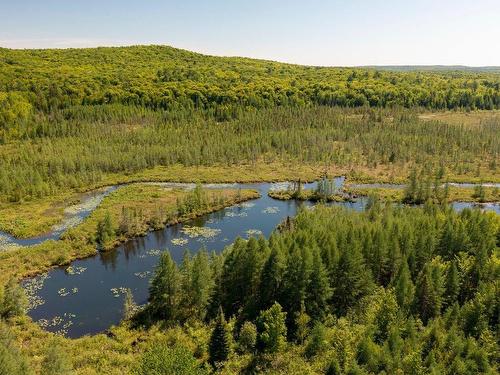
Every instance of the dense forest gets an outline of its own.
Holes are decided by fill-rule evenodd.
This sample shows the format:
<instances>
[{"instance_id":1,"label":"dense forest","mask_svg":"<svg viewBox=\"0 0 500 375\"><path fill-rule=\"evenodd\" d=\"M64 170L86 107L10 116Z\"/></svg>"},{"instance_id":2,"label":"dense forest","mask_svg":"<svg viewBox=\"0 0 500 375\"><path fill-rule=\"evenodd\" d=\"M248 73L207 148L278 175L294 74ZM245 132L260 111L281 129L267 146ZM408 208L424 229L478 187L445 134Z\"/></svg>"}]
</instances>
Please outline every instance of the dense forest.
<instances>
[{"instance_id":1,"label":"dense forest","mask_svg":"<svg viewBox=\"0 0 500 375\"><path fill-rule=\"evenodd\" d=\"M222 114L234 105L258 108L280 105L289 106L325 105L332 106L385 106L423 107L437 109L467 108L491 109L500 107L500 80L498 71L419 71L401 72L356 68L335 68L307 67L260 60L206 56L165 46L137 46L133 47L53 50L18 50L0 49L0 91L7 95L6 101L24 104L22 98L34 108L46 112L75 105L88 105L117 103L142 106L158 109L199 108Z\"/></svg>"},{"instance_id":2,"label":"dense forest","mask_svg":"<svg viewBox=\"0 0 500 375\"><path fill-rule=\"evenodd\" d=\"M203 166L232 165L258 161L335 166L344 169L375 168L379 165L404 170L408 161L424 164L444 164L456 175L480 175L481 170L494 175L500 148L498 140L498 119L485 120L475 127L419 121L414 108L441 109L494 109L500 107L500 73L493 71L391 71L357 68L327 68L300 66L260 60L208 56L163 46L137 46L135 47L55 50L18 50L0 49L0 195L2 201L18 201L53 195L64 190L95 186L112 174L128 174L159 166Z\"/></svg>"},{"instance_id":3,"label":"dense forest","mask_svg":"<svg viewBox=\"0 0 500 375\"><path fill-rule=\"evenodd\" d=\"M500 309L498 290L500 223L498 216L468 209L458 213L449 207L429 203L422 207L397 207L372 199L367 210L360 213L336 207L319 206L301 211L298 216L285 222L268 238L238 240L218 255L203 250L193 255L186 253L180 266L173 261L168 251L163 253L151 281L149 303L138 308L129 292L126 296L123 313L128 331L151 330L153 338L128 371L137 374L207 374L215 369L223 373L361 374L376 373L437 374L493 374L498 372L498 320ZM13 370L12 374L22 374L28 364L14 349L5 330L0 336L6 362ZM18 285L10 283L5 290L1 312L7 319L23 313L16 301L22 300ZM53 345L49 345L45 356L52 356L53 363L69 365L62 346L55 354ZM188 336L179 333L179 326L186 332Z\"/></svg>"},{"instance_id":4,"label":"dense forest","mask_svg":"<svg viewBox=\"0 0 500 375\"><path fill-rule=\"evenodd\" d=\"M450 181L477 182L473 197L482 203L488 199L483 182L499 182L500 132L500 106L500 73L499 69L387 68L334 68L302 66L242 58L208 56L163 46L137 46L133 47L53 50L13 50L0 48L0 209L8 221L30 210L49 216L66 208L81 192L108 185L144 181L220 182L319 179L314 198L321 202L338 193L330 177L344 175L348 181L406 183L397 205L371 196L366 210L360 212L319 204L283 221L270 237L238 239L217 255L204 248L176 265L168 250L163 252L150 281L148 302L138 307L130 289L124 293L123 322L102 334L73 340L45 332L26 316L26 294L17 279L0 286L0 375L67 374L131 373L136 375L159 374L391 374L496 374L499 370L499 274L500 220L497 214L468 209L458 212L448 205ZM111 203L104 200L98 217L90 216L56 242L48 241L48 249L59 247L58 251L37 252L30 262L30 274L74 259L80 252L106 251L118 242L187 217L241 200L242 191L229 196L205 195L199 185L189 194L130 186ZM5 251L4 267L21 266L32 247ZM82 231L92 240L63 247L64 241ZM303 192L297 187L295 199Z\"/></svg>"},{"instance_id":5,"label":"dense forest","mask_svg":"<svg viewBox=\"0 0 500 375\"><path fill-rule=\"evenodd\" d=\"M487 179L496 175L500 146L498 118L486 119L476 126L421 120L413 111L401 109L388 110L364 108L350 110L325 107L297 108L276 108L242 113L239 118L221 123L195 112L174 114L121 105L107 105L63 110L42 118L31 128L26 130L26 138L21 141L12 141L0 147L0 195L3 200L19 201L52 195L69 188L76 189L98 184L108 175L136 173L157 166L212 166L262 162L266 164L276 162L341 168L354 174L364 168L376 170L379 165L394 168L401 177L407 178L408 164L426 165L431 168L445 167L451 174Z\"/></svg>"},{"instance_id":6,"label":"dense forest","mask_svg":"<svg viewBox=\"0 0 500 375\"><path fill-rule=\"evenodd\" d=\"M183 324L198 320L215 322L209 346L208 361L222 367L225 361L231 361L231 341L237 349L254 355L245 371L249 373L268 364L266 354L278 355L289 345L298 345L303 356L328 373L382 373L494 373L497 365L495 345L499 317L497 243L500 231L498 217L467 210L457 213L446 207L430 205L423 208L393 208L373 200L368 210L361 214L339 209L320 207L311 212L304 211L267 240L237 241L220 256L210 256L204 251L191 258L188 253L179 268L165 252L150 286L150 304L135 317L137 324L159 320L165 324ZM146 357L142 366L151 366L152 357ZM230 327L223 318L231 320Z\"/></svg>"}]
</instances>

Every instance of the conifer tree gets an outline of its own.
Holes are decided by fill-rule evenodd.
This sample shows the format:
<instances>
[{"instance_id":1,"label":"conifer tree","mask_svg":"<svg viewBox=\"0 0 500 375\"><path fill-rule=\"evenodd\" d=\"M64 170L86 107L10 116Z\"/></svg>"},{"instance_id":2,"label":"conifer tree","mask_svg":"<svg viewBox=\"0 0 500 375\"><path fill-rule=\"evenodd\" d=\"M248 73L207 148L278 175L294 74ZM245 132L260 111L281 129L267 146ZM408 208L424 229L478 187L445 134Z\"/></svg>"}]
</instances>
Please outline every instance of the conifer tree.
<instances>
[{"instance_id":1,"label":"conifer tree","mask_svg":"<svg viewBox=\"0 0 500 375\"><path fill-rule=\"evenodd\" d=\"M281 252L277 245L272 247L271 252L264 265L260 276L259 299L259 306L260 310L265 310L279 300L279 295L282 283L284 268L284 260Z\"/></svg>"},{"instance_id":2,"label":"conifer tree","mask_svg":"<svg viewBox=\"0 0 500 375\"><path fill-rule=\"evenodd\" d=\"M460 293L460 284L458 270L456 263L456 261L452 261L450 265L447 273L445 289L445 306L451 306L458 301L458 297Z\"/></svg>"},{"instance_id":3,"label":"conifer tree","mask_svg":"<svg viewBox=\"0 0 500 375\"><path fill-rule=\"evenodd\" d=\"M107 211L103 219L98 221L95 238L96 238L96 242L99 248L103 249L108 242L113 238L114 234L113 224L110 213Z\"/></svg>"},{"instance_id":4,"label":"conifer tree","mask_svg":"<svg viewBox=\"0 0 500 375\"><path fill-rule=\"evenodd\" d=\"M161 254L159 263L157 266L149 288L149 297L150 309L153 318L168 321L175 321L178 317L180 298L180 284L181 278L177 267L171 256L169 251L166 251Z\"/></svg>"},{"instance_id":5,"label":"conifer tree","mask_svg":"<svg viewBox=\"0 0 500 375\"><path fill-rule=\"evenodd\" d=\"M312 266L310 280L307 286L306 302L307 310L313 321L322 321L328 311L328 302L332 295L332 293L327 273L322 261L319 251L316 247L311 251L313 252L312 259Z\"/></svg>"},{"instance_id":6,"label":"conifer tree","mask_svg":"<svg viewBox=\"0 0 500 375\"><path fill-rule=\"evenodd\" d=\"M230 350L229 343L227 328L224 313L220 307L216 323L211 335L209 346L209 362L215 367L221 366L228 358Z\"/></svg>"},{"instance_id":7,"label":"conifer tree","mask_svg":"<svg viewBox=\"0 0 500 375\"><path fill-rule=\"evenodd\" d=\"M123 319L128 320L132 318L136 312L137 310L137 306L135 302L134 301L132 291L128 288L127 287L125 294L123 312Z\"/></svg>"},{"instance_id":8,"label":"conifer tree","mask_svg":"<svg viewBox=\"0 0 500 375\"><path fill-rule=\"evenodd\" d=\"M401 309L406 312L410 310L414 297L415 288L413 284L409 270L407 261L404 260L401 266L395 282L395 290L396 298Z\"/></svg>"},{"instance_id":9,"label":"conifer tree","mask_svg":"<svg viewBox=\"0 0 500 375\"><path fill-rule=\"evenodd\" d=\"M428 264L427 264L421 272L417 280L414 304L415 310L425 324L431 319L435 317L439 314L440 306L438 299L438 296L434 287L433 281L430 268Z\"/></svg>"},{"instance_id":10,"label":"conifer tree","mask_svg":"<svg viewBox=\"0 0 500 375\"><path fill-rule=\"evenodd\" d=\"M345 315L348 309L356 305L360 299L368 294L372 288L373 284L372 278L369 269L365 266L364 261L358 246L355 243L352 248L343 250L338 264L334 289L334 293L332 299L332 305L338 315Z\"/></svg>"}]
</instances>

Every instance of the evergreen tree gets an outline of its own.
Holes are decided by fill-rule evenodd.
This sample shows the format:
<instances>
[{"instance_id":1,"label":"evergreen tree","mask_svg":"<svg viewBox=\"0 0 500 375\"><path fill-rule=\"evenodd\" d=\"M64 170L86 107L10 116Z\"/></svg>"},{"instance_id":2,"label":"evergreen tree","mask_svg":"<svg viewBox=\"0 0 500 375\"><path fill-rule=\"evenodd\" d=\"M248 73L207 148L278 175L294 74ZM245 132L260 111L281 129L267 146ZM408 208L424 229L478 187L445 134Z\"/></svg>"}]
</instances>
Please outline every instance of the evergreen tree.
<instances>
[{"instance_id":1,"label":"evergreen tree","mask_svg":"<svg viewBox=\"0 0 500 375\"><path fill-rule=\"evenodd\" d=\"M437 293L434 287L430 268L428 264L427 264L421 272L417 280L414 305L415 310L425 324L431 319L435 317L439 314L440 306Z\"/></svg>"},{"instance_id":2,"label":"evergreen tree","mask_svg":"<svg viewBox=\"0 0 500 375\"><path fill-rule=\"evenodd\" d=\"M414 297L415 288L413 284L409 270L407 261L403 261L396 279L395 288L395 292L397 301L400 307L403 311L408 312L411 307Z\"/></svg>"},{"instance_id":3,"label":"evergreen tree","mask_svg":"<svg viewBox=\"0 0 500 375\"><path fill-rule=\"evenodd\" d=\"M110 213L107 211L103 219L98 221L95 237L97 245L100 249L104 249L106 245L114 236L114 232L113 225Z\"/></svg>"},{"instance_id":4,"label":"evergreen tree","mask_svg":"<svg viewBox=\"0 0 500 375\"><path fill-rule=\"evenodd\" d=\"M318 248L313 249L312 267L310 280L307 286L306 302L307 310L313 321L322 321L328 311L328 302L332 294L330 287L328 275L323 263Z\"/></svg>"},{"instance_id":5,"label":"evergreen tree","mask_svg":"<svg viewBox=\"0 0 500 375\"><path fill-rule=\"evenodd\" d=\"M360 300L360 299L368 294L372 288L373 283L370 271L365 266L364 261L358 246L354 244L353 248L343 250L339 260L339 263L337 268L334 292L332 299L333 307L338 315L342 316L346 314L348 309L355 306Z\"/></svg>"},{"instance_id":6,"label":"evergreen tree","mask_svg":"<svg viewBox=\"0 0 500 375\"><path fill-rule=\"evenodd\" d=\"M273 246L270 254L263 267L260 278L259 297L259 306L261 310L265 310L279 300L279 295L281 288L284 269L284 260L281 252L277 245Z\"/></svg>"},{"instance_id":7,"label":"evergreen tree","mask_svg":"<svg viewBox=\"0 0 500 375\"><path fill-rule=\"evenodd\" d=\"M202 320L205 318L208 304L209 304L214 285L208 254L205 249L200 250L194 258L192 266L191 282L189 291L194 315L197 319Z\"/></svg>"},{"instance_id":8,"label":"evergreen tree","mask_svg":"<svg viewBox=\"0 0 500 375\"><path fill-rule=\"evenodd\" d=\"M273 354L277 353L285 346L287 330L285 321L287 313L282 311L282 307L277 303L276 303L267 310L261 312L257 321L258 339L259 346L262 351Z\"/></svg>"},{"instance_id":9,"label":"evergreen tree","mask_svg":"<svg viewBox=\"0 0 500 375\"><path fill-rule=\"evenodd\" d=\"M137 306L134 301L132 291L128 288L127 287L125 294L123 312L123 319L128 320L132 318L136 312L137 310Z\"/></svg>"},{"instance_id":10,"label":"evergreen tree","mask_svg":"<svg viewBox=\"0 0 500 375\"><path fill-rule=\"evenodd\" d=\"M180 284L181 278L177 267L175 263L172 259L168 250L161 254L159 263L157 266L149 288L149 295L150 311L154 319L170 321L174 321L178 318L178 314L180 299Z\"/></svg>"},{"instance_id":11,"label":"evergreen tree","mask_svg":"<svg viewBox=\"0 0 500 375\"><path fill-rule=\"evenodd\" d=\"M215 367L221 366L228 358L230 350L229 343L228 335L225 318L223 313L222 308L220 308L216 324L212 332L209 345L209 362Z\"/></svg>"},{"instance_id":12,"label":"evergreen tree","mask_svg":"<svg viewBox=\"0 0 500 375\"><path fill-rule=\"evenodd\" d=\"M460 293L460 284L458 271L456 261L452 261L450 265L447 273L445 289L445 306L451 306L458 301L458 297Z\"/></svg>"}]
</instances>

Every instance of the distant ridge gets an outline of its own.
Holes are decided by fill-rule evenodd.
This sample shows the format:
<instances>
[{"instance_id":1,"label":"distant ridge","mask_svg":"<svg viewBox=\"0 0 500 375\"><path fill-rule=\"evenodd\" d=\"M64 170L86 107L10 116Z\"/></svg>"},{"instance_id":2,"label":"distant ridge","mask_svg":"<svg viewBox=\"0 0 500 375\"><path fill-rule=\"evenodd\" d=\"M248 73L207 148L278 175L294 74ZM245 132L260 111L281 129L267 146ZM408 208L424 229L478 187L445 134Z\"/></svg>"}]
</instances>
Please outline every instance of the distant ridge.
<instances>
[{"instance_id":1,"label":"distant ridge","mask_svg":"<svg viewBox=\"0 0 500 375\"><path fill-rule=\"evenodd\" d=\"M360 68L374 69L378 70L393 71L437 71L441 72L446 71L458 71L481 72L500 72L500 66L490 66L476 67L460 65L370 65L366 66L357 66Z\"/></svg>"}]
</instances>

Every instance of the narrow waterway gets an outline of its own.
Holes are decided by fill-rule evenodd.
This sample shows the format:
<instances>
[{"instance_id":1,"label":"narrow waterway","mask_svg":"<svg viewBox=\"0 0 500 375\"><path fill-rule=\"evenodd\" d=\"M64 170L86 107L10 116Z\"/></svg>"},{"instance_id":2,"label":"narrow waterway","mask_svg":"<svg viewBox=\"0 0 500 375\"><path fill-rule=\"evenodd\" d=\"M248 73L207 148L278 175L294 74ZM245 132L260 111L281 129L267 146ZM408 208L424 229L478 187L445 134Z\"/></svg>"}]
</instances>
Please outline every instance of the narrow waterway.
<instances>
[{"instance_id":1,"label":"narrow waterway","mask_svg":"<svg viewBox=\"0 0 500 375\"><path fill-rule=\"evenodd\" d=\"M109 252L101 253L89 258L72 262L71 267L58 267L43 275L27 280L23 284L30 297L30 316L43 327L50 331L63 333L70 337L78 337L103 331L121 320L124 292L128 287L132 292L137 303L142 304L147 301L148 283L161 252L169 250L175 262L180 262L185 251L196 252L205 247L210 251L219 252L238 237L263 236L268 237L278 224L288 216L294 216L301 206L312 206L311 202L281 201L270 198L267 193L271 189L282 189L285 184L258 183L256 184L236 184L206 185L206 188L231 188L254 189L260 191L261 197L217 212L200 217L189 222L168 227L158 231L150 232L144 237L135 238ZM331 203L362 211L366 203L366 199L359 199L354 202ZM99 201L117 187L116 186L100 192L91 199ZM170 188L174 187L193 188L192 184L166 184L158 184ZM80 210L80 221L91 213L90 204L86 204L86 210ZM500 206L492 204L483 208L500 213ZM472 205L469 203L455 203L454 207L459 210ZM339 188L344 182L344 178L338 178L335 183ZM305 184L304 189L314 189L316 184ZM59 238L57 233L51 238Z\"/></svg>"}]
</instances>

